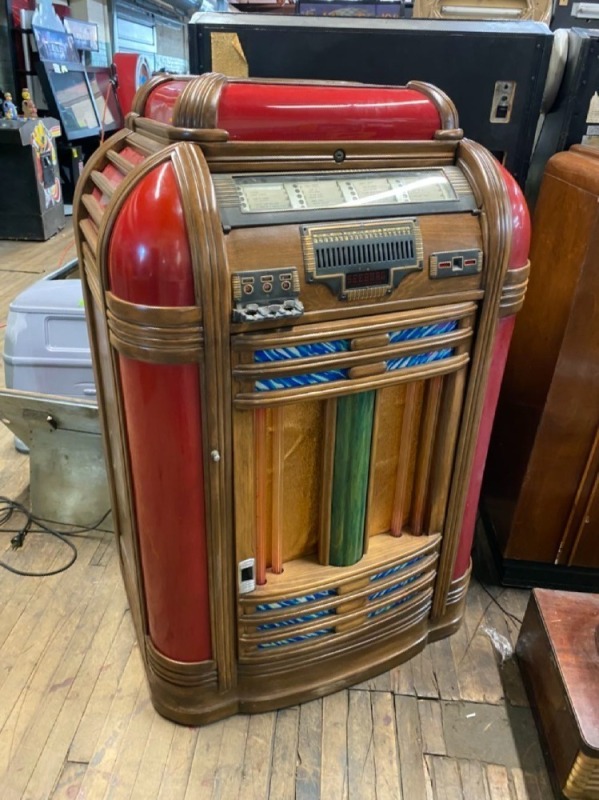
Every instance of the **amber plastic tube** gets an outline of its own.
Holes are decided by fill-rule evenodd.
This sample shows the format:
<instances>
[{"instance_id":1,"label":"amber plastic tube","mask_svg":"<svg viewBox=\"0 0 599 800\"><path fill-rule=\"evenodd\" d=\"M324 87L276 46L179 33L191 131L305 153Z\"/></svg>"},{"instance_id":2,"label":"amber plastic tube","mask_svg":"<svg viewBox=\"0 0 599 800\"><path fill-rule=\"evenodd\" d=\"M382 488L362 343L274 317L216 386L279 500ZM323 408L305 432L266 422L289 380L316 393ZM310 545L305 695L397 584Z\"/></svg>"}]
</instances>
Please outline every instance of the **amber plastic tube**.
<instances>
[{"instance_id":1,"label":"amber plastic tube","mask_svg":"<svg viewBox=\"0 0 599 800\"><path fill-rule=\"evenodd\" d=\"M412 515L412 534L417 535L422 534L426 499L433 454L434 444L443 383L443 377L439 376L429 380L423 419L419 441L418 459L416 467L415 485L413 494Z\"/></svg>"},{"instance_id":2,"label":"amber plastic tube","mask_svg":"<svg viewBox=\"0 0 599 800\"><path fill-rule=\"evenodd\" d=\"M418 384L413 382L406 385L404 406L399 447L399 455L391 527L391 533L398 538L401 534L404 520L408 480L408 473L411 455L411 446L415 417Z\"/></svg>"},{"instance_id":3,"label":"amber plastic tube","mask_svg":"<svg viewBox=\"0 0 599 800\"><path fill-rule=\"evenodd\" d=\"M258 586L266 583L266 533L267 511L266 507L267 473L267 409L259 408L254 411L254 429L256 489L256 520L255 543L256 578Z\"/></svg>"},{"instance_id":4,"label":"amber plastic tube","mask_svg":"<svg viewBox=\"0 0 599 800\"><path fill-rule=\"evenodd\" d=\"M278 574L283 572L283 480L284 471L283 424L283 412L281 408L272 408L271 412L272 434L272 464L273 468L272 489L272 550L271 561L273 573Z\"/></svg>"}]
</instances>

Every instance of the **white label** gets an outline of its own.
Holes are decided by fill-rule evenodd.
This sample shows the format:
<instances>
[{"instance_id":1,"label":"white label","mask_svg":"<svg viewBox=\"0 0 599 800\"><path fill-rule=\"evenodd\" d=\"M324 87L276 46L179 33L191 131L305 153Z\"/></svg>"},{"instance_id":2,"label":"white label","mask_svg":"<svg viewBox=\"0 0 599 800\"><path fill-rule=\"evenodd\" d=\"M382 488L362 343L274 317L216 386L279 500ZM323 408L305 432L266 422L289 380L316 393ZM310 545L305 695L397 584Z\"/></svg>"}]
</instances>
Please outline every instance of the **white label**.
<instances>
[{"instance_id":1,"label":"white label","mask_svg":"<svg viewBox=\"0 0 599 800\"><path fill-rule=\"evenodd\" d=\"M591 99L587 115L586 122L589 124L599 124L599 95L596 91Z\"/></svg>"}]
</instances>

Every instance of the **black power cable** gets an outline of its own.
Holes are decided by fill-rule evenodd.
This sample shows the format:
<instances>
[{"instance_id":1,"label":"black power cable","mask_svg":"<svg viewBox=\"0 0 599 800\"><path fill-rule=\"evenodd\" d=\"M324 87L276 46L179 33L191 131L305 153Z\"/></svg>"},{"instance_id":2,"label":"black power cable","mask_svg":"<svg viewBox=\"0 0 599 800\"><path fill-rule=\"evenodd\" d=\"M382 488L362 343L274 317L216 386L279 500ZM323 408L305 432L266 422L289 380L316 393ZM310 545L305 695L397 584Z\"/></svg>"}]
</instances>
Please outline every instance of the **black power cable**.
<instances>
[{"instance_id":1,"label":"black power cable","mask_svg":"<svg viewBox=\"0 0 599 800\"><path fill-rule=\"evenodd\" d=\"M78 555L76 545L66 537L77 537L87 532L98 529L102 522L109 516L110 509L94 524L87 526L77 526L68 531L59 531L49 526L46 520L33 514L23 505L4 496L0 496L0 532L13 533L11 544L13 551L22 548L29 532L35 532L34 528L38 528L39 532L48 534L56 538L68 547L71 551L71 556L67 563L53 570L46 572L33 572L20 570L0 559L0 566L17 575L29 577L47 577L58 574L67 570L75 563ZM11 529L3 528L16 514L22 514L25 518L23 525L18 528Z\"/></svg>"}]
</instances>

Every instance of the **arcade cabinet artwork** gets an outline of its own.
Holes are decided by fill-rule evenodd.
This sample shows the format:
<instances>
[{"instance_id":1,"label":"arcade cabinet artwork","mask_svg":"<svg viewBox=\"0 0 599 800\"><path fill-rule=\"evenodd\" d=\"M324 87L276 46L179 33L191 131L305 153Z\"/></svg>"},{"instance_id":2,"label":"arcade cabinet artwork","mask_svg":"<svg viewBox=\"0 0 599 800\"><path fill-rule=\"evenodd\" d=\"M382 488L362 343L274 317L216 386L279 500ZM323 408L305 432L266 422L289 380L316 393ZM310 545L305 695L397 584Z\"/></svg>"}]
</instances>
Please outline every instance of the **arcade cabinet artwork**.
<instances>
[{"instance_id":1,"label":"arcade cabinet artwork","mask_svg":"<svg viewBox=\"0 0 599 800\"><path fill-rule=\"evenodd\" d=\"M39 185L43 191L45 208L49 208L61 202L61 189L59 177L56 173L57 158L53 140L42 121L38 121L31 133L31 143L34 159L36 176Z\"/></svg>"},{"instance_id":2,"label":"arcade cabinet artwork","mask_svg":"<svg viewBox=\"0 0 599 800\"><path fill-rule=\"evenodd\" d=\"M15 116L0 121L0 170L10 191L0 192L0 239L46 240L64 227L64 213L55 138L60 132L57 120L49 117L24 119Z\"/></svg>"},{"instance_id":3,"label":"arcade cabinet artwork","mask_svg":"<svg viewBox=\"0 0 599 800\"><path fill-rule=\"evenodd\" d=\"M78 186L74 211L117 536L123 572L154 704L166 717L188 724L204 723L239 711L263 711L314 698L382 672L458 628L468 587L474 518L490 428L514 318L523 300L528 274L529 219L517 184L482 146L463 138L454 105L444 93L422 82L396 88L350 84L238 81L208 73L200 78L156 77L139 90L127 125L92 157Z\"/></svg>"}]
</instances>

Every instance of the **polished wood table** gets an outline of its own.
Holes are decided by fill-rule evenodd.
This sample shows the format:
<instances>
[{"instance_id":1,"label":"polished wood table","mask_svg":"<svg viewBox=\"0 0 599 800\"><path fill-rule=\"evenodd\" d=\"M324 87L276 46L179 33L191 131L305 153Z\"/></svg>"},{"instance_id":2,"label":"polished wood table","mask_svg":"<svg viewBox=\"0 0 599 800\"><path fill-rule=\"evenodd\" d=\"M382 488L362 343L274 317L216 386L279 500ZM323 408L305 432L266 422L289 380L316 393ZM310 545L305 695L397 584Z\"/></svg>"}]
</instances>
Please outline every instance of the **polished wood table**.
<instances>
[{"instance_id":1,"label":"polished wood table","mask_svg":"<svg viewBox=\"0 0 599 800\"><path fill-rule=\"evenodd\" d=\"M545 742L551 768L559 787L567 798L589 800L599 799L599 595L537 589L532 592L517 645L517 653L539 730Z\"/></svg>"}]
</instances>

